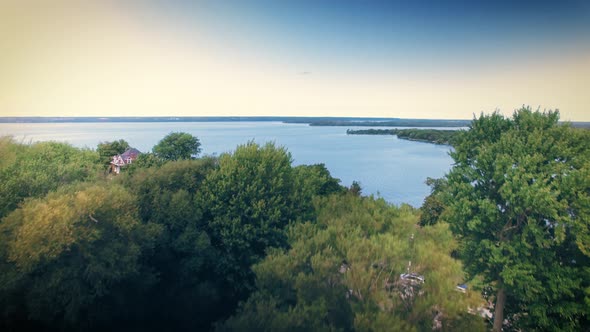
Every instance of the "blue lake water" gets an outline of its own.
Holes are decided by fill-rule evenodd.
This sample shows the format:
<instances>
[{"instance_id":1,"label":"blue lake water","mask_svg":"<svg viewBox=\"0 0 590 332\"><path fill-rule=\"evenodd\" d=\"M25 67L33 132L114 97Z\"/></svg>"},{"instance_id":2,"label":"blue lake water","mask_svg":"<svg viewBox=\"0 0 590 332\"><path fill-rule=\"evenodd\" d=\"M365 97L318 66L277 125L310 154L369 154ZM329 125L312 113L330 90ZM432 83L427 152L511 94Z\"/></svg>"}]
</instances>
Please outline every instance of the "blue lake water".
<instances>
[{"instance_id":1,"label":"blue lake water","mask_svg":"<svg viewBox=\"0 0 590 332\"><path fill-rule=\"evenodd\" d=\"M359 129L354 127L313 127L306 124L286 124L279 122L192 122L174 123L0 123L0 136L11 135L20 141L27 142L55 140L68 142L77 147L95 148L99 142L125 139L132 146L144 152L149 151L159 140L172 131L184 131L196 136L201 140L203 155L217 155L234 150L236 146L252 140L258 143L273 142L277 145L286 147L293 157L294 165L324 163L334 177L339 178L346 187L356 180L360 183L364 194L373 194L395 204L407 203L419 207L430 190L424 183L427 177L441 177L451 168L452 160L448 155L449 147L397 139L395 136L359 135L346 135L346 129Z\"/></svg>"}]
</instances>

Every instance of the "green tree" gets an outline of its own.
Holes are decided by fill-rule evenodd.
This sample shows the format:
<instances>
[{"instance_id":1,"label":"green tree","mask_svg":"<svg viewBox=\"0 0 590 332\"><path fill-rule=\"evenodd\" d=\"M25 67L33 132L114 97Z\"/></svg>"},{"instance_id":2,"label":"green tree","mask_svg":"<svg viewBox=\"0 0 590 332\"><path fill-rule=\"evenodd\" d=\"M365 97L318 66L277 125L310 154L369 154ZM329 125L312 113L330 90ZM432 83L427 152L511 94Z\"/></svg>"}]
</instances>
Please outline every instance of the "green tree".
<instances>
[{"instance_id":1,"label":"green tree","mask_svg":"<svg viewBox=\"0 0 590 332\"><path fill-rule=\"evenodd\" d=\"M462 257L471 276L482 275L496 290L494 330L500 331L505 317L512 327L527 330L586 330L590 328L590 268L589 252L590 202L590 133L559 124L559 112L540 113L524 108L514 113L513 118L506 118L496 113L475 119L467 131L458 136L452 154L455 165L446 177L447 185L444 202L446 207L440 218L449 222L460 240Z\"/></svg>"},{"instance_id":2,"label":"green tree","mask_svg":"<svg viewBox=\"0 0 590 332\"><path fill-rule=\"evenodd\" d=\"M253 277L250 266L264 257L267 248L286 245L284 229L288 223L296 218L295 208L293 172L291 165L291 155L283 148L277 148L271 143L261 146L251 142L237 148L234 153L220 156L218 169L211 173L203 183L202 204L206 207L205 216L208 221L213 246L220 250L218 261L218 275L224 275L229 288L233 288L241 296L249 292L253 285Z\"/></svg>"},{"instance_id":3,"label":"green tree","mask_svg":"<svg viewBox=\"0 0 590 332\"><path fill-rule=\"evenodd\" d=\"M41 324L41 329L61 329L86 330L94 327L101 321L108 321L117 317L117 310L125 307L108 308L103 305L112 297L118 297L125 291L116 287L131 279L150 280L149 272L141 268L142 252L152 249L160 229L155 225L140 223L135 203L135 197L120 186L79 185L72 187L65 187L42 198L25 201L24 205L5 217L0 225L0 309L4 318L0 324L9 329L20 329L31 323Z\"/></svg>"},{"instance_id":4,"label":"green tree","mask_svg":"<svg viewBox=\"0 0 590 332\"><path fill-rule=\"evenodd\" d=\"M198 138L190 134L182 132L172 132L158 142L159 143L152 148L155 155L164 160L172 160L191 159L196 157L201 152L200 143Z\"/></svg>"},{"instance_id":5,"label":"green tree","mask_svg":"<svg viewBox=\"0 0 590 332\"><path fill-rule=\"evenodd\" d=\"M66 143L50 142L43 142L31 144L21 144L8 137L1 137L0 142L0 153L2 157L0 163L0 218L14 210L23 199L41 197L61 186L81 181L87 181L96 180L100 173L100 166L96 164L97 156L96 152L84 149L77 149Z\"/></svg>"},{"instance_id":6,"label":"green tree","mask_svg":"<svg viewBox=\"0 0 590 332\"><path fill-rule=\"evenodd\" d=\"M109 165L112 160L112 157L116 155L121 154L126 151L130 147L129 143L122 139L111 142L106 141L104 142L100 142L97 146L96 152L98 152L101 164Z\"/></svg>"},{"instance_id":7,"label":"green tree","mask_svg":"<svg viewBox=\"0 0 590 332\"><path fill-rule=\"evenodd\" d=\"M330 331L380 331L413 330L432 331L433 320L438 320L445 331L461 324L468 325L470 331L481 330L484 322L478 318L465 318L468 305L476 306L482 301L477 294L457 292L454 287L464 279L461 264L450 257L450 252L455 246L455 242L446 224L420 229L416 227L417 214L409 205L398 208L388 205L385 201L359 197L349 193L316 199L318 222L297 223L289 227L289 250L274 249L255 267L257 291L241 306L237 314L218 326L218 330L255 331L288 331L297 330ZM409 260L413 262L412 271L423 275L426 281L411 295L399 276L407 270Z\"/></svg>"}]
</instances>

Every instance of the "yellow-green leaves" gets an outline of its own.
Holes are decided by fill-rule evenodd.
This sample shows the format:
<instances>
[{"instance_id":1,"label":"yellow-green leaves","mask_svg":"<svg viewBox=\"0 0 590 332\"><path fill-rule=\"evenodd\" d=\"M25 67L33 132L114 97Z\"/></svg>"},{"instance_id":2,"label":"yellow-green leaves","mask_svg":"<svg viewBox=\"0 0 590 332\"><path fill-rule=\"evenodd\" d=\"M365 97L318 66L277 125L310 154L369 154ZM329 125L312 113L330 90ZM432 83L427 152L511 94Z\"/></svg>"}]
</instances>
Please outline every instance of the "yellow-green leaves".
<instances>
[{"instance_id":1,"label":"yellow-green leaves","mask_svg":"<svg viewBox=\"0 0 590 332\"><path fill-rule=\"evenodd\" d=\"M100 166L96 163L97 155L94 151L77 149L65 143L45 142L30 144L20 144L9 138L0 138L0 218L5 216L16 208L20 202L29 197L37 198L66 185L81 181L94 180L98 177Z\"/></svg>"},{"instance_id":2,"label":"yellow-green leaves","mask_svg":"<svg viewBox=\"0 0 590 332\"><path fill-rule=\"evenodd\" d=\"M152 247L159 232L158 226L141 224L138 217L135 197L119 185L79 185L63 188L42 198L29 200L0 223L3 244L2 259L15 265L3 265L3 272L12 276L13 287L22 289L0 289L0 291L18 292L24 295L25 303L34 318L44 321L50 321L61 315L65 315L67 320L74 324L80 323L81 314L119 282L134 276L138 272L142 250Z\"/></svg>"},{"instance_id":3,"label":"yellow-green leaves","mask_svg":"<svg viewBox=\"0 0 590 332\"><path fill-rule=\"evenodd\" d=\"M432 227L421 228L416 225L418 218L416 211L407 206L396 208L381 200L359 197L350 193L317 199L318 219L315 223L294 224L288 229L290 250L272 250L263 261L255 266L258 290L242 308L238 315L230 319L223 327L228 329L239 330L246 328L268 330L268 326L281 326L285 330L301 329L342 330L432 330L434 316L440 314L440 323L447 327L462 320L469 306L476 307L482 303L476 292L460 293L455 290L457 284L464 282L461 264L449 255L457 246L446 224L442 223ZM409 260L412 272L422 275L426 280L412 298L403 298L400 274L407 272ZM477 331L482 325L477 320L468 326Z\"/></svg>"}]
</instances>

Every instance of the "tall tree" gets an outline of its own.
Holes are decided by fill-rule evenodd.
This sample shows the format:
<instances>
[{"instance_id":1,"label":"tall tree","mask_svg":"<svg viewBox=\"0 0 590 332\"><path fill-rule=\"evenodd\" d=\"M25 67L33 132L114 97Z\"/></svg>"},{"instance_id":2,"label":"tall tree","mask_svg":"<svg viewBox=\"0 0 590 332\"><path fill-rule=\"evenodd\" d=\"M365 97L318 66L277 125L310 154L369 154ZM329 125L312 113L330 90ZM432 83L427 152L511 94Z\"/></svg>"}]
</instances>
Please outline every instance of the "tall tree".
<instances>
[{"instance_id":1,"label":"tall tree","mask_svg":"<svg viewBox=\"0 0 590 332\"><path fill-rule=\"evenodd\" d=\"M165 160L172 160L191 159L196 157L201 151L199 139L191 134L182 132L172 132L158 142L159 143L152 148L155 155Z\"/></svg>"},{"instance_id":2,"label":"tall tree","mask_svg":"<svg viewBox=\"0 0 590 332\"><path fill-rule=\"evenodd\" d=\"M559 112L534 112L524 107L510 118L506 118L497 113L477 118L472 123L469 130L459 135L452 153L455 165L447 176L442 197L446 207L440 218L448 221L461 243L461 255L471 276L480 275L496 289L494 330L501 331L505 317L511 326L528 330L577 330L590 328L590 299L588 290L590 286L589 232L590 222L590 133L559 124Z\"/></svg>"},{"instance_id":3,"label":"tall tree","mask_svg":"<svg viewBox=\"0 0 590 332\"><path fill-rule=\"evenodd\" d=\"M205 216L208 220L213 245L221 251L218 260L218 275L224 275L230 286L239 294L247 294L253 286L253 277L250 266L263 258L268 247L282 246L286 244L284 230L287 224L296 217L295 209L293 171L291 165L291 155L283 148L277 148L271 143L261 146L251 142L237 148L233 154L224 154L219 159L219 168L208 176L203 184L202 203L205 208Z\"/></svg>"}]
</instances>

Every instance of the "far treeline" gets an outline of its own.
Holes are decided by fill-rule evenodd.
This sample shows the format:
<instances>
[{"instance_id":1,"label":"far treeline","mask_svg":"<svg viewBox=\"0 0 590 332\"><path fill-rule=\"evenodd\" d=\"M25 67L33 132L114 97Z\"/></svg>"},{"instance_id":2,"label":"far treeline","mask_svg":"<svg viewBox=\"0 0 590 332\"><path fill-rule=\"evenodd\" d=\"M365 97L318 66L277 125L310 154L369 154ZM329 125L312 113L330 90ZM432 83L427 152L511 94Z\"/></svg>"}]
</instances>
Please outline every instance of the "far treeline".
<instances>
[{"instance_id":1,"label":"far treeline","mask_svg":"<svg viewBox=\"0 0 590 332\"><path fill-rule=\"evenodd\" d=\"M464 127L470 124L470 120L452 120L430 119L394 119L382 120L360 121L336 119L331 120L317 120L306 122L311 126L350 126L373 127Z\"/></svg>"},{"instance_id":2,"label":"far treeline","mask_svg":"<svg viewBox=\"0 0 590 332\"><path fill-rule=\"evenodd\" d=\"M115 175L107 172L110 154L120 154L131 147L124 140L104 141L95 150L75 148L65 143L49 142L22 144L7 136L0 141L0 331L173 331L182 330L249 331L482 331L590 331L590 132L558 123L559 113L521 109L508 118L495 113L474 119L467 130L458 132L451 155L456 163L444 178L427 180L433 191L419 210L408 205L395 206L379 198L363 196L359 183L344 188L322 164L293 166L290 152L273 144L260 145L250 142L218 157L200 157L200 140L189 133L172 133Z\"/></svg>"},{"instance_id":3,"label":"far treeline","mask_svg":"<svg viewBox=\"0 0 590 332\"><path fill-rule=\"evenodd\" d=\"M355 130L347 129L347 135L394 135L401 139L432 143L436 144L451 145L453 144L454 140L459 134L459 130L448 130L426 129L371 129Z\"/></svg>"}]
</instances>

